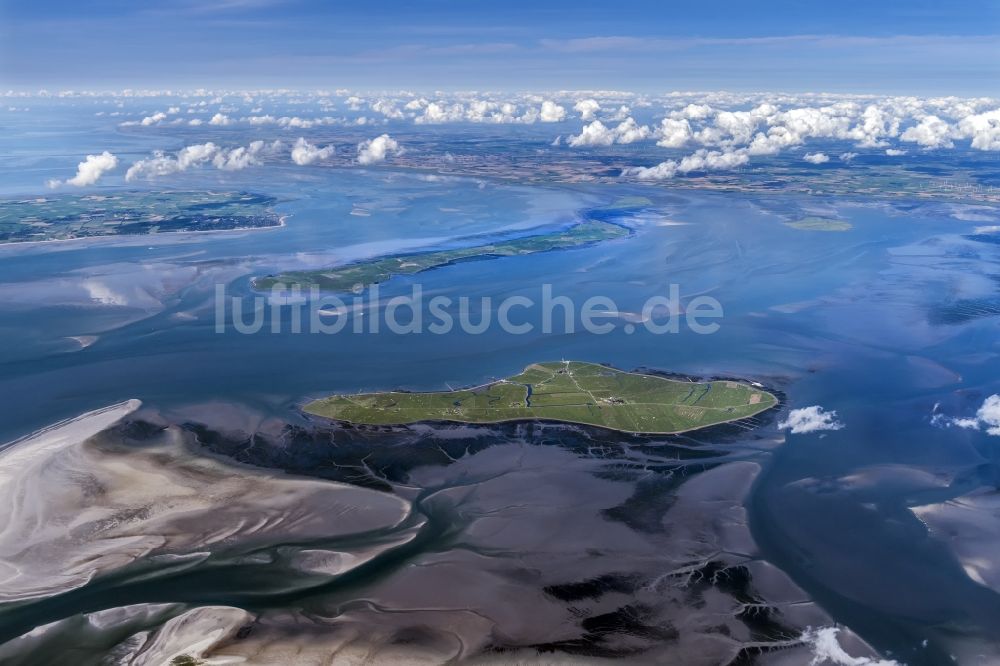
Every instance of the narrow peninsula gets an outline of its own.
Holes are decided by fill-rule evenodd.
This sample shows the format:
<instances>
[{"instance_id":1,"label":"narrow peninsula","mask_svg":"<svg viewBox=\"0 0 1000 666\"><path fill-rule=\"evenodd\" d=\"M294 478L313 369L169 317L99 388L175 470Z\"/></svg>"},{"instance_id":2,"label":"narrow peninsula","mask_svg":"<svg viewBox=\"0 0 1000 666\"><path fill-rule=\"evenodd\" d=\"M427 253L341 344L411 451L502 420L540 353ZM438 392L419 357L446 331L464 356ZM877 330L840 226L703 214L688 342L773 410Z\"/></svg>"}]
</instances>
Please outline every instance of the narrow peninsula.
<instances>
[{"instance_id":1,"label":"narrow peninsula","mask_svg":"<svg viewBox=\"0 0 1000 666\"><path fill-rule=\"evenodd\" d=\"M334 395L308 403L304 409L308 413L344 422L373 425L400 425L426 421L443 421L484 424L523 420L543 420L590 425L625 432L643 434L676 434L754 416L778 404L777 397L762 389L742 382L723 380L704 382L681 381L657 376L624 371L588 362L563 361L532 364L518 375L474 388L439 392L390 392Z\"/></svg>"},{"instance_id":2,"label":"narrow peninsula","mask_svg":"<svg viewBox=\"0 0 1000 666\"><path fill-rule=\"evenodd\" d=\"M444 250L407 253L376 258L333 268L285 273L253 279L252 286L258 290L268 290L276 286L309 288L315 286L324 291L340 292L359 291L373 284L382 283L397 275L410 275L463 261L523 255L582 246L629 235L631 230L615 223L591 220L578 223L562 231L524 237L482 245Z\"/></svg>"}]
</instances>

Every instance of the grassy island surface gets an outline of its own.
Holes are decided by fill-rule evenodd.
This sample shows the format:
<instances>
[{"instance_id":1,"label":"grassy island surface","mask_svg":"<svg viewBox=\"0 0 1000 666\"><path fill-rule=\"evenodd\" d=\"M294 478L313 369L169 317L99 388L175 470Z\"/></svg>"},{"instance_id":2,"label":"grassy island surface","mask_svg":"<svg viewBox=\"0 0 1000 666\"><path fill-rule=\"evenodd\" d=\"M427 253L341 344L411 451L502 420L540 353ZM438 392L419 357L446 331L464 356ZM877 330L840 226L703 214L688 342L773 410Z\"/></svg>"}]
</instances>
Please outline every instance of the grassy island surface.
<instances>
[{"instance_id":1,"label":"grassy island surface","mask_svg":"<svg viewBox=\"0 0 1000 666\"><path fill-rule=\"evenodd\" d=\"M326 269L292 272L254 279L253 288L266 291L277 285L289 287L296 285L305 288L316 286L323 290L340 292L359 291L373 284L385 282L395 275L414 274L462 261L522 255L581 246L629 235L631 230L616 224L598 221L584 221L562 231L513 239L478 246L392 255Z\"/></svg>"},{"instance_id":2,"label":"grassy island surface","mask_svg":"<svg viewBox=\"0 0 1000 666\"><path fill-rule=\"evenodd\" d=\"M848 231L854 227L850 222L838 219L817 217L807 217L801 219L785 222L786 226L801 230L812 231Z\"/></svg>"},{"instance_id":3,"label":"grassy island surface","mask_svg":"<svg viewBox=\"0 0 1000 666\"><path fill-rule=\"evenodd\" d=\"M753 416L776 405L778 398L760 388L737 381L690 382L624 371L586 362L563 361L532 364L518 375L475 388L437 392L386 392L330 396L305 405L305 411L315 415L358 424L386 425L406 424L424 421L448 421L479 424L535 419L592 425L630 433L669 434L683 432Z\"/></svg>"}]
</instances>

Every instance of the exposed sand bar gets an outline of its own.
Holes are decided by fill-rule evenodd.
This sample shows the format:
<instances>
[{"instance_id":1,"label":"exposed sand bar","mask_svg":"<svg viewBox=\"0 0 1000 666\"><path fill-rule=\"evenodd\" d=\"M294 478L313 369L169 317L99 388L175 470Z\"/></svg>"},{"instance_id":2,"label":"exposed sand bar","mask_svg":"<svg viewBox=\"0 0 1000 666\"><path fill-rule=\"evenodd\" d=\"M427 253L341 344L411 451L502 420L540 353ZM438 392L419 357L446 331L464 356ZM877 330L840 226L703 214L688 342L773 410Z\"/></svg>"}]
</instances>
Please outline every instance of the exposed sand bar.
<instances>
[{"instance_id":1,"label":"exposed sand bar","mask_svg":"<svg viewBox=\"0 0 1000 666\"><path fill-rule=\"evenodd\" d=\"M329 576L349 570L384 550L407 540L419 526L419 522L394 531L410 514L410 504L395 495L333 482L302 478L199 456L187 447L188 435L175 426L155 427L141 444L130 443L121 429L107 430L141 405L135 399L65 421L14 442L0 454L0 498L6 509L0 520L0 603L40 598L78 588L99 575L125 567L142 558L155 557L163 563L195 563L219 551L334 539L375 532L384 537L373 542L362 539L352 547L305 551L291 560L305 576Z\"/></svg>"},{"instance_id":2,"label":"exposed sand bar","mask_svg":"<svg viewBox=\"0 0 1000 666\"><path fill-rule=\"evenodd\" d=\"M33 433L0 446L0 488L3 488L15 478L19 467L56 452L61 449L83 441L113 425L129 414L137 410L143 404L138 399L130 399L53 424Z\"/></svg>"},{"instance_id":3,"label":"exposed sand bar","mask_svg":"<svg viewBox=\"0 0 1000 666\"><path fill-rule=\"evenodd\" d=\"M105 407L49 426L5 445L0 453L0 496L8 510L0 514L0 599L12 600L21 596L13 592L25 572L15 563L19 551L23 552L27 545L22 539L25 532L25 519L38 521L44 518L37 503L44 490L37 485L47 465L65 450L103 431L140 407L142 402L133 399ZM59 529L60 525L53 525L49 529Z\"/></svg>"},{"instance_id":4,"label":"exposed sand bar","mask_svg":"<svg viewBox=\"0 0 1000 666\"><path fill-rule=\"evenodd\" d=\"M993 488L983 487L964 496L940 503L914 507L910 510L928 526L931 535L946 543L971 579L978 583L1000 593L1000 564L996 555L997 544L1000 539L1000 494Z\"/></svg>"}]
</instances>

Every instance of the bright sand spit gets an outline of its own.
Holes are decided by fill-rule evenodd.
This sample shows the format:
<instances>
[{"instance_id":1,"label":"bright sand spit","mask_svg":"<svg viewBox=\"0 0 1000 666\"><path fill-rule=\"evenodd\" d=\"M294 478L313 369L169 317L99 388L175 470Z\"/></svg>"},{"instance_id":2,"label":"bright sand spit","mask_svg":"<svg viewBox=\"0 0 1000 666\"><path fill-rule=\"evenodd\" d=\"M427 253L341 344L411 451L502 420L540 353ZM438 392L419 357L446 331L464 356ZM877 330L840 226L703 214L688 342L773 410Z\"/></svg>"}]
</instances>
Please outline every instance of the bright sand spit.
<instances>
[{"instance_id":1,"label":"bright sand spit","mask_svg":"<svg viewBox=\"0 0 1000 666\"><path fill-rule=\"evenodd\" d=\"M0 454L0 500L6 508L0 518L0 603L53 595L85 585L95 576L125 567L141 557L154 556L176 560L197 560L220 548L255 547L339 537L372 530L393 531L410 513L410 504L395 495L339 483L304 478L226 462L193 453L187 445L191 434L171 425L141 446L130 446L122 433L106 430L140 407L139 400L129 400L59 423L9 444ZM308 574L331 575L351 569L382 551L411 537L419 523L399 529L378 545L338 551L312 548L299 552L293 565Z\"/></svg>"}]
</instances>

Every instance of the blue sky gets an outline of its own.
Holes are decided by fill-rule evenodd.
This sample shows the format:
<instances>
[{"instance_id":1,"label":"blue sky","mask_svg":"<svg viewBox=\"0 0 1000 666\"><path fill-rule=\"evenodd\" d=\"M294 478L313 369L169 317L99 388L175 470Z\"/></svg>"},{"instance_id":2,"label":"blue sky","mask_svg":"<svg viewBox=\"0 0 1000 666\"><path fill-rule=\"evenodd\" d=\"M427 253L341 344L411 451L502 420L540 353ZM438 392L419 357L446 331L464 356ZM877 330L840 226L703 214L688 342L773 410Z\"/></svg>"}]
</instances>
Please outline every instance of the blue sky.
<instances>
[{"instance_id":1,"label":"blue sky","mask_svg":"<svg viewBox=\"0 0 1000 666\"><path fill-rule=\"evenodd\" d=\"M283 0L169 0L165 2L4 0L0 2L0 88L240 87L302 87L433 90L484 89L498 90L615 89L655 92L675 90L765 90L977 95L1000 96L1000 3L988 0L947 3L937 0L736 3L728 0L684 2L498 0L485 2L429 0L408 2Z\"/></svg>"}]
</instances>

